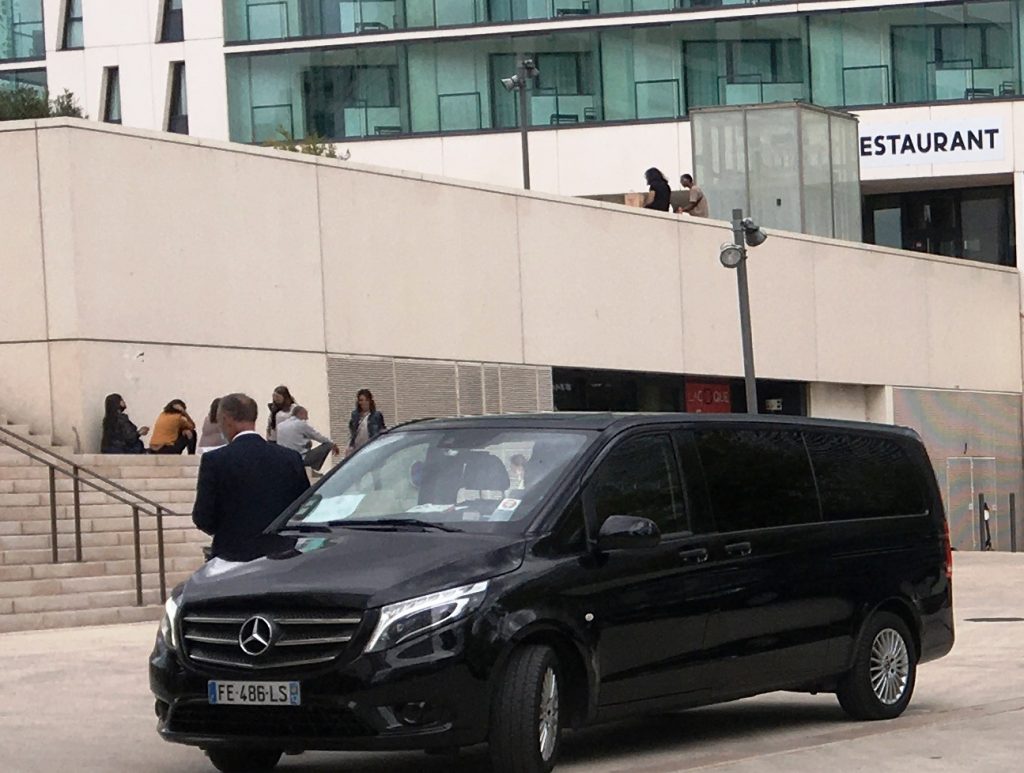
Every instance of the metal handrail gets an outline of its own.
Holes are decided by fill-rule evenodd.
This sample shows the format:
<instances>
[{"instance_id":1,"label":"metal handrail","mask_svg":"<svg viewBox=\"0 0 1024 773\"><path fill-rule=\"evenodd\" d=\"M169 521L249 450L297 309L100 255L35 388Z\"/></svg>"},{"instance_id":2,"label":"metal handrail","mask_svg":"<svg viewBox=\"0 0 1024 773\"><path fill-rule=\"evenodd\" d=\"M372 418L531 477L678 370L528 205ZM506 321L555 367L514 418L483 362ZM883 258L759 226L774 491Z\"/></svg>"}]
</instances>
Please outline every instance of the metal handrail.
<instances>
[{"instance_id":1,"label":"metal handrail","mask_svg":"<svg viewBox=\"0 0 1024 773\"><path fill-rule=\"evenodd\" d=\"M136 586L136 606L143 606L143 596L140 512L156 518L158 571L161 603L165 603L167 596L163 516L179 514L166 507L112 480L4 427L0 427L0 444L5 446L47 467L50 501L51 543L52 563L59 563L56 487L56 475L58 471L72 480L74 530L76 563L83 560L82 545L80 485L83 484L131 508L132 516ZM17 445L10 438L44 453L70 468L62 467L58 464ZM109 485L113 490L106 489L96 481ZM91 475L95 481L82 476ZM134 497L137 501L132 501L126 497Z\"/></svg>"}]
</instances>

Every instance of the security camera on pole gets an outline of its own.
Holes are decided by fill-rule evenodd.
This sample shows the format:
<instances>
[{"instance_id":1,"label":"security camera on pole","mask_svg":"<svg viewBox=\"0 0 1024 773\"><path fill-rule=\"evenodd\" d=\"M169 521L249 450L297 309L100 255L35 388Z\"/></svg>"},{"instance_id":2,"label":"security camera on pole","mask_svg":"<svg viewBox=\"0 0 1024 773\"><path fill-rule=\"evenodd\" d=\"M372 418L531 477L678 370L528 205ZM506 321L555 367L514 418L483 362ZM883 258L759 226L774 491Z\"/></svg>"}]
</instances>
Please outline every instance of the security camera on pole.
<instances>
[{"instance_id":1,"label":"security camera on pole","mask_svg":"<svg viewBox=\"0 0 1024 773\"><path fill-rule=\"evenodd\" d=\"M720 248L720 261L724 267L737 270L737 276L747 409L748 413L758 413L758 407L754 366L752 335L746 262L747 256L747 247L757 247L767 239L767 234L751 217L744 218L742 209L734 209L732 213L734 243L723 243Z\"/></svg>"},{"instance_id":2,"label":"security camera on pole","mask_svg":"<svg viewBox=\"0 0 1024 773\"><path fill-rule=\"evenodd\" d=\"M508 78L501 79L502 86L508 91L517 91L519 96L519 118L521 138L523 175L524 189L530 190L530 181L528 132L529 120L528 111L527 90L529 81L539 75L539 71L536 67L532 58L524 58L519 65L516 74Z\"/></svg>"}]
</instances>

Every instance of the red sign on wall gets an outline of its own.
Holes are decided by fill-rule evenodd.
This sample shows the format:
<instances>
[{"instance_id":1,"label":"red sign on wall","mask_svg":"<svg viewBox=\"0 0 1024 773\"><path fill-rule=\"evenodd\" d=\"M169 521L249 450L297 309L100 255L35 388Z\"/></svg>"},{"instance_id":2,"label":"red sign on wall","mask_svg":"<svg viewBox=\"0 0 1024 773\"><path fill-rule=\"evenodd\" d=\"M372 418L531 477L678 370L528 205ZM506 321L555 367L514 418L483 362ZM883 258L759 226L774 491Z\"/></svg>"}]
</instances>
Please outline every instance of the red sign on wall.
<instances>
[{"instance_id":1,"label":"red sign on wall","mask_svg":"<svg viewBox=\"0 0 1024 773\"><path fill-rule=\"evenodd\" d=\"M696 413L732 413L730 386L728 382L714 381L687 381L685 386L686 406L686 411Z\"/></svg>"}]
</instances>

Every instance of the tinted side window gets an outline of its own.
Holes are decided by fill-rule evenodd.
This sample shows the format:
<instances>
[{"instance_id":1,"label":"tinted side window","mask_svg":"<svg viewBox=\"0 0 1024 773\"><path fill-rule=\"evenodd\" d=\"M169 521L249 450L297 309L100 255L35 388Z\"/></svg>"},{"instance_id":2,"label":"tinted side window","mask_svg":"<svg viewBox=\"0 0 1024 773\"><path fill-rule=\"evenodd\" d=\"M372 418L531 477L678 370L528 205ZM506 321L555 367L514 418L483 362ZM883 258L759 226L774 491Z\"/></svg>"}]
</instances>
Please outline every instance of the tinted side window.
<instances>
[{"instance_id":1,"label":"tinted side window","mask_svg":"<svg viewBox=\"0 0 1024 773\"><path fill-rule=\"evenodd\" d=\"M745 530L820 521L816 489L804 444L799 432L766 430L719 430L695 433L702 466L717 530L721 532Z\"/></svg>"},{"instance_id":2,"label":"tinted side window","mask_svg":"<svg viewBox=\"0 0 1024 773\"><path fill-rule=\"evenodd\" d=\"M597 516L595 533L610 515L628 515L648 518L657 524L663 534L688 530L688 522L685 516L682 494L672 444L668 435L648 435L625 440L614 448L601 464L592 482L594 504Z\"/></svg>"},{"instance_id":3,"label":"tinted side window","mask_svg":"<svg viewBox=\"0 0 1024 773\"><path fill-rule=\"evenodd\" d=\"M925 493L920 471L902 447L891 439L864 435L808 432L805 436L820 491L824 519L829 521L925 513L927 508Z\"/></svg>"}]
</instances>

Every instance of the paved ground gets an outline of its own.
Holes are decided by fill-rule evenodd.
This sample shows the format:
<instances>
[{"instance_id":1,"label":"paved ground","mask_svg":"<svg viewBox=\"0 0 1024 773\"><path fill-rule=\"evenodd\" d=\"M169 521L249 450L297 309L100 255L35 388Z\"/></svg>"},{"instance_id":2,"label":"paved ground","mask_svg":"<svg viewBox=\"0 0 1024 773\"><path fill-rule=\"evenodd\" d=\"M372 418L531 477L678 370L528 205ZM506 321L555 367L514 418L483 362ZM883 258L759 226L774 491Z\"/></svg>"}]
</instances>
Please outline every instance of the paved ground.
<instances>
[{"instance_id":1,"label":"paved ground","mask_svg":"<svg viewBox=\"0 0 1024 773\"><path fill-rule=\"evenodd\" d=\"M1006 771L1018 769L1024 749L1024 622L971 622L971 618L1024 618L1024 554L957 554L954 582L958 641L951 656L921 668L914 702L902 719L886 723L851 723L844 718L832 696L771 695L712 708L662 715L585 731L568 737L559 771L662 773L709 768L730 773L807 773L859 771ZM196 773L213 770L199 751L164 743L156 736L145 662L156 626L142 624L62 631L0 635L0 769L7 773L34 773L38 771ZM466 773L486 769L484 753L474 749L452 761L422 755L309 754L286 759L280 769L292 773L326 773L330 771L414 773Z\"/></svg>"}]
</instances>

